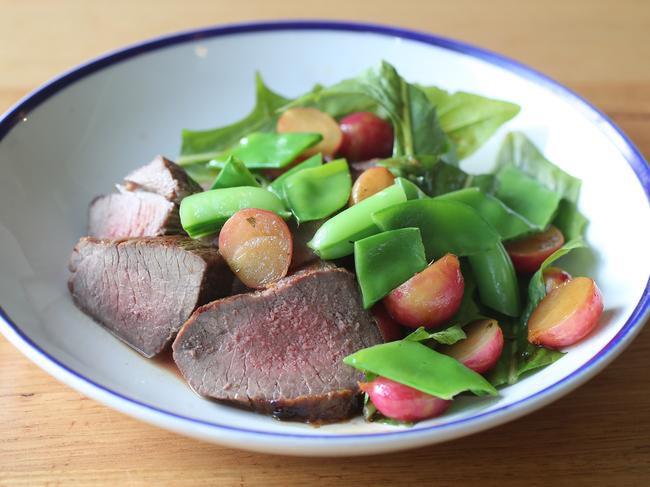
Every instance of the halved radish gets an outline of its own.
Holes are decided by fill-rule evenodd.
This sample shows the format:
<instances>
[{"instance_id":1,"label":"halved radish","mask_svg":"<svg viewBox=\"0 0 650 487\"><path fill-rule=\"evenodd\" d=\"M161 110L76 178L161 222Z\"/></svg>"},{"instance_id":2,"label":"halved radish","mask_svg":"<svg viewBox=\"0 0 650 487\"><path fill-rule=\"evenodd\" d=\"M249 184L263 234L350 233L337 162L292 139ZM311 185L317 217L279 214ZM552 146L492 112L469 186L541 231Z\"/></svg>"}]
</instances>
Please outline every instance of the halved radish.
<instances>
[{"instance_id":1,"label":"halved radish","mask_svg":"<svg viewBox=\"0 0 650 487\"><path fill-rule=\"evenodd\" d=\"M277 132L296 132L319 133L324 137L321 142L305 151L302 156L310 156L318 153L322 153L323 157L331 157L335 155L339 149L342 141L342 133L335 119L328 114L315 108L305 107L296 107L285 111L279 118L277 124Z\"/></svg>"},{"instance_id":2,"label":"halved radish","mask_svg":"<svg viewBox=\"0 0 650 487\"><path fill-rule=\"evenodd\" d=\"M381 302L377 302L371 309L371 312L376 322L384 342L389 342L399 340L403 338L403 334L401 326L396 322L392 318L387 312Z\"/></svg>"},{"instance_id":3,"label":"halved radish","mask_svg":"<svg viewBox=\"0 0 650 487\"><path fill-rule=\"evenodd\" d=\"M492 319L477 320L464 328L467 338L452 345L440 347L439 351L456 359L467 367L478 373L482 374L490 370L497 362L503 350L504 342L503 333L497 321Z\"/></svg>"},{"instance_id":4,"label":"halved radish","mask_svg":"<svg viewBox=\"0 0 650 487\"><path fill-rule=\"evenodd\" d=\"M222 228L219 237L219 250L231 269L246 286L253 288L263 288L286 275L291 261L293 249L293 243L290 231L283 219L273 212L259 209L250 208L241 210L228 219Z\"/></svg>"},{"instance_id":5,"label":"halved radish","mask_svg":"<svg viewBox=\"0 0 650 487\"><path fill-rule=\"evenodd\" d=\"M362 391L367 393L374 406L386 417L407 422L422 420L438 416L445 412L453 401L441 399L383 377L379 377L371 382L358 384Z\"/></svg>"},{"instance_id":6,"label":"halved radish","mask_svg":"<svg viewBox=\"0 0 650 487\"><path fill-rule=\"evenodd\" d=\"M558 348L573 345L589 334L596 326L603 311L603 305L602 296L596 284L592 279L584 277L578 277L553 290L540 302L531 315L528 324L528 339L531 343L551 348Z\"/></svg>"},{"instance_id":7,"label":"halved radish","mask_svg":"<svg viewBox=\"0 0 650 487\"><path fill-rule=\"evenodd\" d=\"M543 272L543 277L545 285L546 293L550 293L554 289L562 285L572 279L572 276L566 271L558 267L547 267Z\"/></svg>"},{"instance_id":8,"label":"halved radish","mask_svg":"<svg viewBox=\"0 0 650 487\"><path fill-rule=\"evenodd\" d=\"M349 204L353 205L369 197L390 186L394 183L395 178L391 172L385 167L378 166L367 169L358 177L354 183L351 191Z\"/></svg>"},{"instance_id":9,"label":"halved radish","mask_svg":"<svg viewBox=\"0 0 650 487\"><path fill-rule=\"evenodd\" d=\"M555 226L550 225L547 230L509 243L505 245L507 251L517 272L523 274L528 274L533 273L538 270L544 260L563 245L565 240L563 234Z\"/></svg>"}]
</instances>

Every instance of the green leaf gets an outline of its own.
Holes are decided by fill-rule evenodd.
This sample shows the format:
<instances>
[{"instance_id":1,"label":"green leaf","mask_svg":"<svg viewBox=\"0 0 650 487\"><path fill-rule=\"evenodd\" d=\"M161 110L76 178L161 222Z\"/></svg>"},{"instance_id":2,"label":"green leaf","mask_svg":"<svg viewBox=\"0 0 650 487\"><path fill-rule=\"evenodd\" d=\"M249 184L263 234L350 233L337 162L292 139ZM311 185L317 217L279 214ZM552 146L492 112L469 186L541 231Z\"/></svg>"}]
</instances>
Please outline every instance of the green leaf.
<instances>
[{"instance_id":1,"label":"green leaf","mask_svg":"<svg viewBox=\"0 0 650 487\"><path fill-rule=\"evenodd\" d=\"M259 187L260 185L250 171L246 167L243 162L238 159L231 156L222 169L215 180L210 189L215 189L233 187L246 186Z\"/></svg>"},{"instance_id":2,"label":"green leaf","mask_svg":"<svg viewBox=\"0 0 650 487\"><path fill-rule=\"evenodd\" d=\"M222 153L208 163L209 167L223 167L230 157L236 157L244 163L249 169L283 168L292 162L307 149L315 145L322 140L322 135L317 133L273 133L255 132L249 134L240 140L237 145Z\"/></svg>"},{"instance_id":3,"label":"green leaf","mask_svg":"<svg viewBox=\"0 0 650 487\"><path fill-rule=\"evenodd\" d=\"M588 221L586 217L579 212L575 203L564 199L560 203L557 213L552 223L562 232L566 241L573 240L584 236L584 232Z\"/></svg>"},{"instance_id":4,"label":"green leaf","mask_svg":"<svg viewBox=\"0 0 650 487\"><path fill-rule=\"evenodd\" d=\"M449 141L440 127L434 107L421 89L405 81L397 72L393 66L384 61L378 67L370 69L355 78L342 81L330 87L324 88L310 97L303 99L304 103L314 100L323 100L330 97L343 95L364 97L371 100L384 110L394 127L394 155L412 157L418 154L439 155L448 150Z\"/></svg>"},{"instance_id":5,"label":"green leaf","mask_svg":"<svg viewBox=\"0 0 650 487\"><path fill-rule=\"evenodd\" d=\"M551 222L557 210L561 198L560 194L548 188L522 171L513 166L505 166L497 173L498 187L496 195L502 202L537 227L544 228Z\"/></svg>"},{"instance_id":6,"label":"green leaf","mask_svg":"<svg viewBox=\"0 0 650 487\"><path fill-rule=\"evenodd\" d=\"M232 124L214 129L197 131L184 129L182 133L182 140L181 153L177 161L180 165L184 165L208 162L252 132L269 132L275 130L278 115L275 111L288 103L289 99L283 97L270 90L264 83L258 72L256 78L256 102L254 108L244 119Z\"/></svg>"},{"instance_id":7,"label":"green leaf","mask_svg":"<svg viewBox=\"0 0 650 487\"><path fill-rule=\"evenodd\" d=\"M294 107L311 107L327 113L334 118L339 118L351 113L367 111L374 112L378 111L377 103L367 96L356 94L341 93L337 94L322 94L327 89L318 83L310 92L302 96L278 110L281 112Z\"/></svg>"},{"instance_id":8,"label":"green leaf","mask_svg":"<svg viewBox=\"0 0 650 487\"><path fill-rule=\"evenodd\" d=\"M466 338L466 335L461 326L457 325L453 325L438 332L429 332L423 327L421 327L404 338L404 340L416 341L417 342L432 340L438 343L446 345L451 345Z\"/></svg>"},{"instance_id":9,"label":"green leaf","mask_svg":"<svg viewBox=\"0 0 650 487\"><path fill-rule=\"evenodd\" d=\"M472 154L496 132L499 127L517 115L521 108L513 103L484 97L464 92L451 93L435 87L423 87L422 89L430 101L436 108L441 127L456 146L458 157L462 159Z\"/></svg>"},{"instance_id":10,"label":"green leaf","mask_svg":"<svg viewBox=\"0 0 650 487\"><path fill-rule=\"evenodd\" d=\"M580 191L581 181L567 173L549 161L525 135L519 132L511 132L505 138L497 158L497 164L498 168L513 166L517 168L546 187L572 203L577 203Z\"/></svg>"},{"instance_id":11,"label":"green leaf","mask_svg":"<svg viewBox=\"0 0 650 487\"><path fill-rule=\"evenodd\" d=\"M401 340L374 346L358 351L344 359L344 363L363 371L371 372L437 397L448 400L460 393L468 390L477 395L499 395L495 388L480 375L466 367L456 360L448 356L441 354L418 342L407 340Z\"/></svg>"}]
</instances>

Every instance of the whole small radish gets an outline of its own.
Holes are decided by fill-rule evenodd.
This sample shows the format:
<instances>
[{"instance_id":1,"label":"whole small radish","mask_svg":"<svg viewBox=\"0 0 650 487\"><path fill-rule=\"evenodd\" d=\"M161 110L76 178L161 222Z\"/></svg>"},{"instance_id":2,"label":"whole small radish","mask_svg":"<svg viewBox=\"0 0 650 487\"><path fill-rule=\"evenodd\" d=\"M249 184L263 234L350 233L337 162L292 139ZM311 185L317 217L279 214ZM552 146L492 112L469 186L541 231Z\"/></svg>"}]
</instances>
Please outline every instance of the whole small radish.
<instances>
[{"instance_id":1,"label":"whole small radish","mask_svg":"<svg viewBox=\"0 0 650 487\"><path fill-rule=\"evenodd\" d=\"M447 410L452 401L444 400L383 377L378 377L371 382L359 384L360 389L367 394L378 411L386 417L405 422L414 422L439 416Z\"/></svg>"},{"instance_id":2,"label":"whole small radish","mask_svg":"<svg viewBox=\"0 0 650 487\"><path fill-rule=\"evenodd\" d=\"M439 351L454 358L467 367L478 373L482 374L488 371L494 367L499 359L503 350L504 344L504 338L503 333L497 321L492 319L477 320L464 328L467 338L449 346L443 346L439 348Z\"/></svg>"},{"instance_id":3,"label":"whole small radish","mask_svg":"<svg viewBox=\"0 0 650 487\"><path fill-rule=\"evenodd\" d=\"M390 156L392 152L393 142L393 132L392 125L388 122L369 112L355 112L341 119L339 126L343 135L342 143L339 149L339 154L350 161L363 161L375 158L386 158Z\"/></svg>"}]
</instances>

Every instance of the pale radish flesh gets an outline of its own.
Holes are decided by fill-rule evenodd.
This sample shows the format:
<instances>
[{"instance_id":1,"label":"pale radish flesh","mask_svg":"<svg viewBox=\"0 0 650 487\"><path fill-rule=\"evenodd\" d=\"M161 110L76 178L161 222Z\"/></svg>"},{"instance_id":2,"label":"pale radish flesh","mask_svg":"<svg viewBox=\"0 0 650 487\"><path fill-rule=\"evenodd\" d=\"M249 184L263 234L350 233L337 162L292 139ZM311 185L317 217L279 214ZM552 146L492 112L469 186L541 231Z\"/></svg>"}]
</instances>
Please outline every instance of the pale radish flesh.
<instances>
[{"instance_id":1,"label":"pale radish flesh","mask_svg":"<svg viewBox=\"0 0 650 487\"><path fill-rule=\"evenodd\" d=\"M353 205L369 197L394 184L395 178L391 172L387 168L378 166L368 169L361 173L354 183L351 192L349 204Z\"/></svg>"},{"instance_id":2,"label":"pale radish flesh","mask_svg":"<svg viewBox=\"0 0 650 487\"><path fill-rule=\"evenodd\" d=\"M279 117L276 128L278 133L291 132L318 133L322 135L323 139L316 145L306 150L302 155L308 157L320 153L325 157L333 157L339 149L343 138L342 133L335 119L328 114L315 108L307 107L298 107L287 110Z\"/></svg>"},{"instance_id":3,"label":"pale radish flesh","mask_svg":"<svg viewBox=\"0 0 650 487\"><path fill-rule=\"evenodd\" d=\"M263 288L285 276L291 262L293 250L293 243L291 234L287 225L282 218L270 211L250 208L239 211L226 221L219 235L219 250L233 272L247 286L253 288Z\"/></svg>"},{"instance_id":4,"label":"pale radish flesh","mask_svg":"<svg viewBox=\"0 0 650 487\"><path fill-rule=\"evenodd\" d=\"M510 242L505 245L507 251L517 272L521 274L531 274L538 270L545 259L551 255L563 245L565 240L563 234L555 226L550 225L547 230L516 241Z\"/></svg>"},{"instance_id":5,"label":"pale radish flesh","mask_svg":"<svg viewBox=\"0 0 650 487\"><path fill-rule=\"evenodd\" d=\"M452 254L448 254L431 264L425 269L392 291L383 299L383 303L391 316L400 324L408 327L415 328L422 326L432 328L442 325L454 315L460 306L464 291L464 280L461 272L458 258Z\"/></svg>"},{"instance_id":6,"label":"pale radish flesh","mask_svg":"<svg viewBox=\"0 0 650 487\"><path fill-rule=\"evenodd\" d=\"M478 373L482 374L488 371L494 367L499 359L503 350L504 342L504 338L503 333L497 321L492 319L477 320L464 328L467 338L450 346L443 346L439 348L439 351L454 358L467 367Z\"/></svg>"},{"instance_id":7,"label":"pale radish flesh","mask_svg":"<svg viewBox=\"0 0 650 487\"><path fill-rule=\"evenodd\" d=\"M386 158L391 155L393 147L393 132L392 125L388 122L369 112L358 112L345 116L340 122L340 128L343 134L343 138L339 153L349 161L362 161L377 158Z\"/></svg>"},{"instance_id":8,"label":"pale radish flesh","mask_svg":"<svg viewBox=\"0 0 650 487\"><path fill-rule=\"evenodd\" d=\"M531 315L528 324L528 338L531 343L549 348L559 348L573 345L588 335L597 325L603 310L602 296L595 282L591 278L578 277L553 290L540 302Z\"/></svg>"},{"instance_id":9,"label":"pale radish flesh","mask_svg":"<svg viewBox=\"0 0 650 487\"><path fill-rule=\"evenodd\" d=\"M379 377L371 382L358 384L362 391L368 394L370 399L379 412L385 416L399 421L412 422L432 418L440 415L448 409L452 401L444 400L383 377Z\"/></svg>"},{"instance_id":10,"label":"pale radish flesh","mask_svg":"<svg viewBox=\"0 0 650 487\"><path fill-rule=\"evenodd\" d=\"M561 286L567 282L572 279L572 276L566 271L558 267L547 267L543 272L543 276L545 288L547 294L557 287Z\"/></svg>"}]
</instances>

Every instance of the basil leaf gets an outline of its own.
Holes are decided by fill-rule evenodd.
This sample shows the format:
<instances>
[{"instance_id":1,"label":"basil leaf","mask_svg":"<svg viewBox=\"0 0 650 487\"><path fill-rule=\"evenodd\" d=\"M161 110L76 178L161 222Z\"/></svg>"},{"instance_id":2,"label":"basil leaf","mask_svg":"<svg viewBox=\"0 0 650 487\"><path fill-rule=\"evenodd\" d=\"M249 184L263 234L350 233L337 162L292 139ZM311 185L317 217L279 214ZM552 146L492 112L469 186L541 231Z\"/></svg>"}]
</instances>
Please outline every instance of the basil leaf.
<instances>
[{"instance_id":1,"label":"basil leaf","mask_svg":"<svg viewBox=\"0 0 650 487\"><path fill-rule=\"evenodd\" d=\"M455 395L468 390L477 395L499 395L495 388L482 376L466 367L456 360L448 356L441 354L418 342L407 340L401 340L374 346L358 351L344 358L344 363L363 371L367 371L395 381L434 396L444 399L452 399Z\"/></svg>"},{"instance_id":2,"label":"basil leaf","mask_svg":"<svg viewBox=\"0 0 650 487\"><path fill-rule=\"evenodd\" d=\"M183 165L208 162L252 132L269 132L275 129L278 116L275 111L288 103L288 99L270 90L264 83L258 72L256 78L256 102L252 111L243 119L235 123L222 127L209 130L203 130L197 131L184 129L182 133L182 143L180 156L177 160L178 164Z\"/></svg>"},{"instance_id":3,"label":"basil leaf","mask_svg":"<svg viewBox=\"0 0 650 487\"><path fill-rule=\"evenodd\" d=\"M390 63L383 61L378 67L369 69L357 77L342 81L330 87L325 88L303 99L303 103L307 103L311 100L319 100L322 104L324 99L344 95L364 97L371 100L384 110L386 115L392 121L394 132L394 155L412 157L418 154L440 155L448 150L449 142L439 124L435 109L421 89L405 81Z\"/></svg>"},{"instance_id":4,"label":"basil leaf","mask_svg":"<svg viewBox=\"0 0 650 487\"><path fill-rule=\"evenodd\" d=\"M447 345L451 345L466 338L466 335L461 326L457 325L453 325L438 332L429 332L423 327L421 327L404 338L406 340L420 342L429 340L433 340L438 343Z\"/></svg>"},{"instance_id":5,"label":"basil leaf","mask_svg":"<svg viewBox=\"0 0 650 487\"><path fill-rule=\"evenodd\" d=\"M572 203L576 203L580 194L581 181L567 173L545 158L535 145L523 134L519 132L511 132L506 137L497 156L497 167L501 168L509 166L514 166L546 187Z\"/></svg>"},{"instance_id":6,"label":"basil leaf","mask_svg":"<svg viewBox=\"0 0 650 487\"><path fill-rule=\"evenodd\" d=\"M516 104L464 92L451 93L435 87L422 87L423 91L431 102L436 108L441 127L450 139L455 143L458 157L462 159L472 154L496 132L499 127L517 115L521 108Z\"/></svg>"},{"instance_id":7,"label":"basil leaf","mask_svg":"<svg viewBox=\"0 0 650 487\"><path fill-rule=\"evenodd\" d=\"M496 195L503 203L535 225L541 228L546 227L552 220L557 210L561 198L559 194L548 188L522 171L512 166L505 166L497 173L498 187Z\"/></svg>"}]
</instances>

